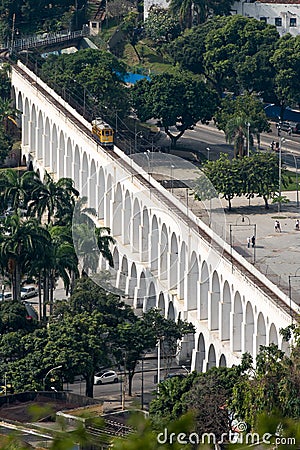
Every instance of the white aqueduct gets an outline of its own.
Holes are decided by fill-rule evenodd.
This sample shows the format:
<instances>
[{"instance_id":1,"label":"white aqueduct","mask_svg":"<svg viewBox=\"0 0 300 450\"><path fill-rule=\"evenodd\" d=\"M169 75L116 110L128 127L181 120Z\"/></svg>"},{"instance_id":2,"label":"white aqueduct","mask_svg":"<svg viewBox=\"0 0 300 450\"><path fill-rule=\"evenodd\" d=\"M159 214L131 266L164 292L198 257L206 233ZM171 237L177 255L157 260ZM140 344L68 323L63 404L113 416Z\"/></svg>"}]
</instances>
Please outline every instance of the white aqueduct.
<instances>
[{"instance_id":1,"label":"white aqueduct","mask_svg":"<svg viewBox=\"0 0 300 450\"><path fill-rule=\"evenodd\" d=\"M92 137L89 123L85 120L23 64L19 62L12 70L13 93L17 109L21 112L19 123L22 130L22 152L27 161L31 160L34 168L42 174L45 170L57 177L72 177L82 196L88 196L90 206L96 208L101 226L109 226L117 242L113 253L116 273L116 283L132 301L134 307L143 307L144 311L157 305L167 317L177 320L178 316L192 322L196 329L196 335L187 337L182 343L180 357L182 362L190 358L193 370L204 371L213 366L229 366L238 362L243 352L248 351L255 357L260 346L275 343L287 352L288 347L279 333L279 329L291 323L290 300L254 267L226 244L177 199L120 150L115 145L113 152L104 151ZM296 305L292 303L292 309L296 310Z\"/></svg>"}]
</instances>

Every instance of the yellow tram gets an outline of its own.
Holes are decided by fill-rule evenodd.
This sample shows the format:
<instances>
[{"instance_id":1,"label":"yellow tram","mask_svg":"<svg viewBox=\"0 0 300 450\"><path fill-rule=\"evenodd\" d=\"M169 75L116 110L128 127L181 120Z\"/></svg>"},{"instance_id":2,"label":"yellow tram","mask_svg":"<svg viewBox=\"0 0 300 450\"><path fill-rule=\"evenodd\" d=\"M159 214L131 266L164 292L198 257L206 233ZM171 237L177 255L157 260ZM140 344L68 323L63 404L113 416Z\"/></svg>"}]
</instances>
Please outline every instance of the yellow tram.
<instances>
[{"instance_id":1,"label":"yellow tram","mask_svg":"<svg viewBox=\"0 0 300 450\"><path fill-rule=\"evenodd\" d=\"M92 121L92 133L102 146L108 147L112 147L113 145L114 132L112 128L105 122L100 118L96 118L96 119Z\"/></svg>"}]
</instances>

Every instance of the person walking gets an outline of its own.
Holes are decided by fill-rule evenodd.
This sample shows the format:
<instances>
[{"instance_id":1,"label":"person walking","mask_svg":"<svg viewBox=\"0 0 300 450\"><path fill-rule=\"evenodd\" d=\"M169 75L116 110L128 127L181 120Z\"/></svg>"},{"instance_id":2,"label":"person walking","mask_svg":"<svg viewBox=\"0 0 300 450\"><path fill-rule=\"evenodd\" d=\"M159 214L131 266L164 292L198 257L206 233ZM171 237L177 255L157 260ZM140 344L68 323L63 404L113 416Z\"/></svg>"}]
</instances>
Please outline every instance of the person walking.
<instances>
[{"instance_id":1,"label":"person walking","mask_svg":"<svg viewBox=\"0 0 300 450\"><path fill-rule=\"evenodd\" d=\"M297 219L295 224L295 228L298 232L299 231L300 223L299 224L299 219Z\"/></svg>"},{"instance_id":2,"label":"person walking","mask_svg":"<svg viewBox=\"0 0 300 450\"><path fill-rule=\"evenodd\" d=\"M274 227L276 232L281 232L281 229L280 222L277 220L276 219Z\"/></svg>"},{"instance_id":3,"label":"person walking","mask_svg":"<svg viewBox=\"0 0 300 450\"><path fill-rule=\"evenodd\" d=\"M253 235L251 239L253 249L255 247L256 239L254 235Z\"/></svg>"},{"instance_id":4,"label":"person walking","mask_svg":"<svg viewBox=\"0 0 300 450\"><path fill-rule=\"evenodd\" d=\"M251 240L251 239L249 236L247 239L247 247L250 248Z\"/></svg>"}]
</instances>

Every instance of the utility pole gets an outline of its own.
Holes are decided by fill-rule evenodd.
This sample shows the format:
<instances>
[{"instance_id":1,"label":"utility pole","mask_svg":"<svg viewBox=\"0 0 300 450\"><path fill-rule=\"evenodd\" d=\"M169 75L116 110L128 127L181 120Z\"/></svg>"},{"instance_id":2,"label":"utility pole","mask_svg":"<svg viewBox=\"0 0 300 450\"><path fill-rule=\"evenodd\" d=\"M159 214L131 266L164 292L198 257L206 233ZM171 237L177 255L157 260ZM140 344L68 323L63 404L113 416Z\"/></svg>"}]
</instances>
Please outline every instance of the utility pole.
<instances>
[{"instance_id":1,"label":"utility pole","mask_svg":"<svg viewBox=\"0 0 300 450\"><path fill-rule=\"evenodd\" d=\"M11 52L13 49L14 38L15 28L15 13L13 13L12 23L12 27L11 42Z\"/></svg>"}]
</instances>

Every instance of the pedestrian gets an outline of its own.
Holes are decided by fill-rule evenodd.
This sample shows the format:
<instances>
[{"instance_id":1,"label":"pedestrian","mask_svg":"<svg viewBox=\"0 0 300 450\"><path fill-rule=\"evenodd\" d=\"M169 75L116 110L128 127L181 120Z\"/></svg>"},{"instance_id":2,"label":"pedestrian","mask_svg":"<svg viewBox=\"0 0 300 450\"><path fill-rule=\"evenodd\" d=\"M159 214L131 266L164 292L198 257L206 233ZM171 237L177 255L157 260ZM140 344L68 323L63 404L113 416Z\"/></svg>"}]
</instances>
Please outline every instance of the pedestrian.
<instances>
[{"instance_id":1,"label":"pedestrian","mask_svg":"<svg viewBox=\"0 0 300 450\"><path fill-rule=\"evenodd\" d=\"M295 224L295 228L298 232L299 231L300 223L299 224L299 219L297 219Z\"/></svg>"},{"instance_id":2,"label":"pedestrian","mask_svg":"<svg viewBox=\"0 0 300 450\"><path fill-rule=\"evenodd\" d=\"M256 247L255 246L256 239L254 235L253 235L251 239L252 245L252 247Z\"/></svg>"},{"instance_id":3,"label":"pedestrian","mask_svg":"<svg viewBox=\"0 0 300 450\"><path fill-rule=\"evenodd\" d=\"M251 239L249 236L247 239L247 247L250 248Z\"/></svg>"},{"instance_id":4,"label":"pedestrian","mask_svg":"<svg viewBox=\"0 0 300 450\"><path fill-rule=\"evenodd\" d=\"M272 141L270 146L272 151L276 150L275 149L275 141L274 140Z\"/></svg>"},{"instance_id":5,"label":"pedestrian","mask_svg":"<svg viewBox=\"0 0 300 450\"><path fill-rule=\"evenodd\" d=\"M281 229L280 222L277 220L276 219L274 227L276 232L281 232Z\"/></svg>"}]
</instances>

